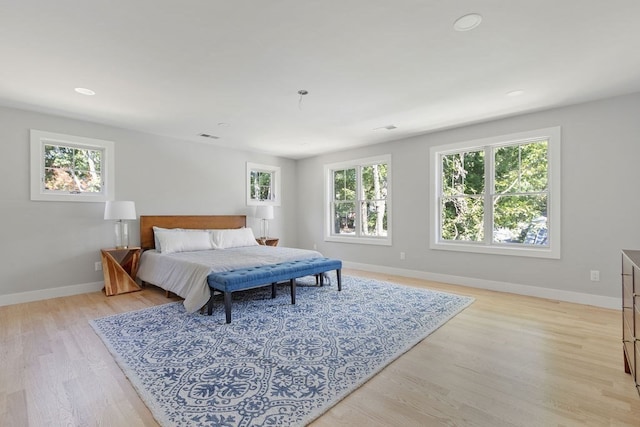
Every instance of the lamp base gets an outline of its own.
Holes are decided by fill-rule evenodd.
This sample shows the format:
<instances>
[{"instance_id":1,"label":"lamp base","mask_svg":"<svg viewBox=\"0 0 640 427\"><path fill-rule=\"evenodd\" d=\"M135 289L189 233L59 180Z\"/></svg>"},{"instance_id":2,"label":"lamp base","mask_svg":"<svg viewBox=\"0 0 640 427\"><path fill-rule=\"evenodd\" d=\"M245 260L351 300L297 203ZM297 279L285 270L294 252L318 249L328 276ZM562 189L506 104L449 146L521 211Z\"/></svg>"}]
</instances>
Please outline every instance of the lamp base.
<instances>
[{"instance_id":1,"label":"lamp base","mask_svg":"<svg viewBox=\"0 0 640 427\"><path fill-rule=\"evenodd\" d=\"M259 239L263 240L266 240L268 237L268 220L266 219L262 219L262 225L261 229L262 237Z\"/></svg>"},{"instance_id":2,"label":"lamp base","mask_svg":"<svg viewBox=\"0 0 640 427\"><path fill-rule=\"evenodd\" d=\"M115 225L116 245L115 244L116 249L127 249L129 246L129 234L128 223L123 220L118 220Z\"/></svg>"}]
</instances>

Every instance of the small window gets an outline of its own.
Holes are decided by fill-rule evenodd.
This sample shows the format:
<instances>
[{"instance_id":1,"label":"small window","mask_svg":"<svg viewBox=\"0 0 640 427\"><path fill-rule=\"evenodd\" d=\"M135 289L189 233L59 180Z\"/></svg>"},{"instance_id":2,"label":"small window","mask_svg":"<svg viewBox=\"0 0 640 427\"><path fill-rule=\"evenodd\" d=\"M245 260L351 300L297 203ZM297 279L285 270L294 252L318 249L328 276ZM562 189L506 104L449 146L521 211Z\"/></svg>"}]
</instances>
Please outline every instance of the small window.
<instances>
[{"instance_id":1,"label":"small window","mask_svg":"<svg viewBox=\"0 0 640 427\"><path fill-rule=\"evenodd\" d=\"M327 203L325 240L339 242L360 243L384 245L391 245L391 196L390 192L391 170L391 158L388 154L380 157L356 160L355 161L325 165Z\"/></svg>"},{"instance_id":2,"label":"small window","mask_svg":"<svg viewBox=\"0 0 640 427\"><path fill-rule=\"evenodd\" d=\"M433 236L430 248L473 252L553 258L560 258L560 128L550 128L518 134L473 141L447 146L431 148L431 163L433 170L431 191Z\"/></svg>"},{"instance_id":3,"label":"small window","mask_svg":"<svg viewBox=\"0 0 640 427\"><path fill-rule=\"evenodd\" d=\"M113 171L114 165L113 156L114 142L34 130L31 130L31 200L46 201L68 201L101 202L113 199L112 195L114 179Z\"/></svg>"},{"instance_id":4,"label":"small window","mask_svg":"<svg viewBox=\"0 0 640 427\"><path fill-rule=\"evenodd\" d=\"M251 206L264 205L269 205L280 206L280 167L263 165L247 162L246 166L247 180L247 205Z\"/></svg>"}]
</instances>

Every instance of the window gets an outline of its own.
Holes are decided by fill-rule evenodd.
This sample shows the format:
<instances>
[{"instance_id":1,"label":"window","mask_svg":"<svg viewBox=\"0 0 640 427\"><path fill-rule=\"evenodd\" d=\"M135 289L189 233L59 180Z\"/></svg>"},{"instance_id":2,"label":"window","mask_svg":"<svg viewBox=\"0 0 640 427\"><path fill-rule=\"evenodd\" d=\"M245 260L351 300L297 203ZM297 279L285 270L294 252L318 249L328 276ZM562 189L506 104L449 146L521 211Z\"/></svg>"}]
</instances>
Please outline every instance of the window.
<instances>
[{"instance_id":1,"label":"window","mask_svg":"<svg viewBox=\"0 0 640 427\"><path fill-rule=\"evenodd\" d=\"M391 245L391 158L389 154L385 156L358 160L348 162L325 165L327 209L325 215L326 220L325 231L325 240L330 241L387 245Z\"/></svg>"},{"instance_id":2,"label":"window","mask_svg":"<svg viewBox=\"0 0 640 427\"><path fill-rule=\"evenodd\" d=\"M439 249L552 258L560 258L560 127L555 127L505 136L473 141L447 146L433 147L430 152L433 174L431 187L433 238L430 246L434 249Z\"/></svg>"},{"instance_id":3,"label":"window","mask_svg":"<svg viewBox=\"0 0 640 427\"><path fill-rule=\"evenodd\" d=\"M113 199L114 176L113 172L114 164L113 158L114 146L113 142L101 140L47 132L32 129L30 134L31 154L31 200L48 201L68 201L101 202Z\"/></svg>"},{"instance_id":4,"label":"window","mask_svg":"<svg viewBox=\"0 0 640 427\"><path fill-rule=\"evenodd\" d=\"M247 205L251 206L260 205L269 205L280 206L280 168L273 166L263 165L247 162L246 166L247 180Z\"/></svg>"}]
</instances>

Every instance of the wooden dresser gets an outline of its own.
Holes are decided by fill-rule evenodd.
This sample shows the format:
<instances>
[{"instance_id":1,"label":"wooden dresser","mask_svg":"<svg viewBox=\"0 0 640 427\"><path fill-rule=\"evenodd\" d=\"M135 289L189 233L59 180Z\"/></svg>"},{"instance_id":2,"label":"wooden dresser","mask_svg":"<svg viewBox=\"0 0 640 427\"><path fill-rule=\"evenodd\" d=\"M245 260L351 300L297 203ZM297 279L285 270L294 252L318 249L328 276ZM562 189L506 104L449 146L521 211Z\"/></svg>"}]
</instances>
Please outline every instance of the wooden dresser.
<instances>
[{"instance_id":1,"label":"wooden dresser","mask_svg":"<svg viewBox=\"0 0 640 427\"><path fill-rule=\"evenodd\" d=\"M638 391L640 393L640 355L640 250L622 250L622 336L624 355L624 362L625 372L630 373Z\"/></svg>"}]
</instances>

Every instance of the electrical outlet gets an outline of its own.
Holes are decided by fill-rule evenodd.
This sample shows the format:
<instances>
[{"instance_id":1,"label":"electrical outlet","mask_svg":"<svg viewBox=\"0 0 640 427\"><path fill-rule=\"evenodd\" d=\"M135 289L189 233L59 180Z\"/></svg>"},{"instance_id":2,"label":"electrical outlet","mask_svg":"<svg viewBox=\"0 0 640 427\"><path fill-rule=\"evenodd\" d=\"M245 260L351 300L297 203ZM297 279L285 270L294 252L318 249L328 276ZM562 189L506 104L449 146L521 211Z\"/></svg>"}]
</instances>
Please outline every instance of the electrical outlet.
<instances>
[{"instance_id":1,"label":"electrical outlet","mask_svg":"<svg viewBox=\"0 0 640 427\"><path fill-rule=\"evenodd\" d=\"M313 245L313 250L317 250L317 245L315 242Z\"/></svg>"},{"instance_id":2,"label":"electrical outlet","mask_svg":"<svg viewBox=\"0 0 640 427\"><path fill-rule=\"evenodd\" d=\"M400 258L401 260L405 260L405 252L400 252Z\"/></svg>"},{"instance_id":3,"label":"electrical outlet","mask_svg":"<svg viewBox=\"0 0 640 427\"><path fill-rule=\"evenodd\" d=\"M591 270L590 273L590 277L591 281L600 281L600 277L599 272L598 270Z\"/></svg>"},{"instance_id":4,"label":"electrical outlet","mask_svg":"<svg viewBox=\"0 0 640 427\"><path fill-rule=\"evenodd\" d=\"M94 264L95 271L102 271L102 263L98 261Z\"/></svg>"}]
</instances>

